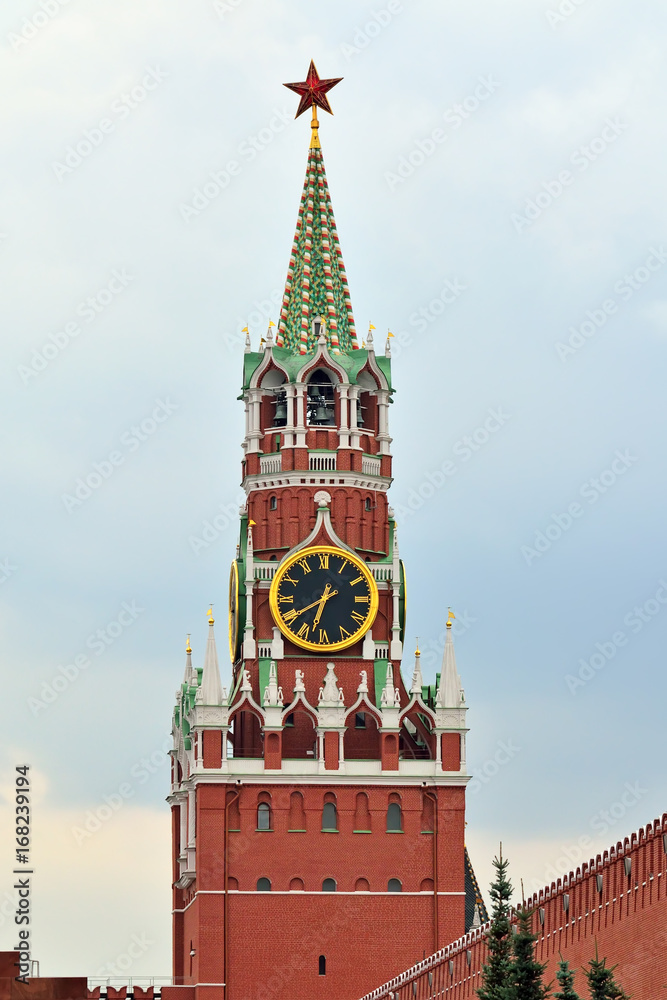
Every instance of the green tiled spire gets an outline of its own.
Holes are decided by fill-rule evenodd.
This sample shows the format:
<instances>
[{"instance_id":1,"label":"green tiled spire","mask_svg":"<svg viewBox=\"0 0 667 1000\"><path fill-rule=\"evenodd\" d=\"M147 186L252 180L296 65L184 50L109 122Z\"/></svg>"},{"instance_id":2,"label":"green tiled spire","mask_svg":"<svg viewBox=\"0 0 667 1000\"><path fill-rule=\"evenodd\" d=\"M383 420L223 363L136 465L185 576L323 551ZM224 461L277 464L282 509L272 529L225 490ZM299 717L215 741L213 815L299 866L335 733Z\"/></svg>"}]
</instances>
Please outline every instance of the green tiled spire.
<instances>
[{"instance_id":1,"label":"green tiled spire","mask_svg":"<svg viewBox=\"0 0 667 1000\"><path fill-rule=\"evenodd\" d=\"M316 338L313 332L313 320L319 317L323 320L327 342L332 353L348 352L359 348L348 286L317 130L317 118L313 118L313 134L283 299L277 335L277 346L287 348L297 355L315 351Z\"/></svg>"}]
</instances>

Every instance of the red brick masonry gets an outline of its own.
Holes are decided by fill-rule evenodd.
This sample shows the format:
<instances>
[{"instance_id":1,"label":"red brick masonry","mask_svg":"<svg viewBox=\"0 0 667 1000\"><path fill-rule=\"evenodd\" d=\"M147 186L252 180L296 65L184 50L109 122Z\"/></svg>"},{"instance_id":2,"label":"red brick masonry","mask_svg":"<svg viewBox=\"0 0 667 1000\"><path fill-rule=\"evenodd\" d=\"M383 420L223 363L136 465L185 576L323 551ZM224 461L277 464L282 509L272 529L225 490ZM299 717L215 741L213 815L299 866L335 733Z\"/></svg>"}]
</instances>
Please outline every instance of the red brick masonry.
<instances>
[{"instance_id":1,"label":"red brick masonry","mask_svg":"<svg viewBox=\"0 0 667 1000\"><path fill-rule=\"evenodd\" d=\"M594 955L596 941L601 957L606 956L610 965L617 964L617 979L634 1000L657 1000L667 994L667 815L661 818L595 859L533 896L528 905L535 909L534 930L540 935L536 948L537 957L548 964L545 981L553 978L560 953L577 970ZM367 995L362 1000L425 1000L434 996L456 1000L473 997L481 984L481 969L486 958L485 928L480 928L441 950Z\"/></svg>"}]
</instances>

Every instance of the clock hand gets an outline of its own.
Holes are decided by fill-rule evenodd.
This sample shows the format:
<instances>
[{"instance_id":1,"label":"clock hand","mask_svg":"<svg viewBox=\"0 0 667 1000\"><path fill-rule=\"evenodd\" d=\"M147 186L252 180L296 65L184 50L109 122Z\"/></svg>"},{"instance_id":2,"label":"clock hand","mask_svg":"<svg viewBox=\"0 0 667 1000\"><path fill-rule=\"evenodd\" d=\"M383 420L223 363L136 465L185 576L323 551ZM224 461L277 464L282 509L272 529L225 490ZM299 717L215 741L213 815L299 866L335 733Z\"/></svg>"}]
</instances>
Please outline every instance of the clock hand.
<instances>
[{"instance_id":1,"label":"clock hand","mask_svg":"<svg viewBox=\"0 0 667 1000\"><path fill-rule=\"evenodd\" d=\"M292 620L300 615L306 611L311 609L316 606L327 600L339 592L335 591L326 596L295 612L293 616Z\"/></svg>"},{"instance_id":2,"label":"clock hand","mask_svg":"<svg viewBox=\"0 0 667 1000\"><path fill-rule=\"evenodd\" d=\"M338 591L334 591L327 593L326 589L319 603L319 607L315 617L314 618L312 628L314 629L319 623L326 601L332 597L337 595ZM327 588L329 588L330 584L327 584Z\"/></svg>"}]
</instances>

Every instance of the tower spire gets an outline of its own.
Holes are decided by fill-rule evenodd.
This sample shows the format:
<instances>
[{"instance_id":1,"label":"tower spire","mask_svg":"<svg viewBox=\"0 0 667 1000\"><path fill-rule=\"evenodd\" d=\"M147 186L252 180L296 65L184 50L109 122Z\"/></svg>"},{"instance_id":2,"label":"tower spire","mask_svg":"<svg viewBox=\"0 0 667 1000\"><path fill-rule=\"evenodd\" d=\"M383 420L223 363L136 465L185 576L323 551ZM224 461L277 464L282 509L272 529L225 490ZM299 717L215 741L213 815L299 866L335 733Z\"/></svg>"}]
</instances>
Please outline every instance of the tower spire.
<instances>
[{"instance_id":1,"label":"tower spire","mask_svg":"<svg viewBox=\"0 0 667 1000\"><path fill-rule=\"evenodd\" d=\"M211 609L208 613L209 624L207 644L205 654L201 686L201 703L208 706L218 706L223 704L223 691L220 674L217 650L214 632L214 621Z\"/></svg>"},{"instance_id":2,"label":"tower spire","mask_svg":"<svg viewBox=\"0 0 667 1000\"><path fill-rule=\"evenodd\" d=\"M446 625L446 639L442 662L440 682L435 703L442 708L459 708L464 700L464 696L460 677L458 673L452 635L452 621L455 617L450 608Z\"/></svg>"},{"instance_id":3,"label":"tower spire","mask_svg":"<svg viewBox=\"0 0 667 1000\"><path fill-rule=\"evenodd\" d=\"M295 236L292 247L276 340L277 346L287 348L297 354L305 354L315 349L322 329L331 353L347 352L359 348L346 273L336 227L319 137L318 107L332 114L326 93L341 79L321 80L312 61L305 82L284 85L302 96L296 117L312 107L311 138L305 180L301 198Z\"/></svg>"}]
</instances>

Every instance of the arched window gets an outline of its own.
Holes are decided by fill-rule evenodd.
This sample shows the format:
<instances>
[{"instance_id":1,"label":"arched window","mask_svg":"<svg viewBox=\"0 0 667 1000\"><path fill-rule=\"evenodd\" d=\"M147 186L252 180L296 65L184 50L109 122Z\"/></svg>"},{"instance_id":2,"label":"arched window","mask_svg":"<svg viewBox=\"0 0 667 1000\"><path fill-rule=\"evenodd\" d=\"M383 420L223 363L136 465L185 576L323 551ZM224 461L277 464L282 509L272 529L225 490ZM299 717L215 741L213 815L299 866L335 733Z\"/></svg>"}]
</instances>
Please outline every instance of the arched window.
<instances>
[{"instance_id":1,"label":"arched window","mask_svg":"<svg viewBox=\"0 0 667 1000\"><path fill-rule=\"evenodd\" d=\"M319 974L321 976L326 976L326 958L324 955L320 955L318 960Z\"/></svg>"},{"instance_id":2,"label":"arched window","mask_svg":"<svg viewBox=\"0 0 667 1000\"><path fill-rule=\"evenodd\" d=\"M371 497L367 497L365 501L365 509L366 511L370 511L373 509Z\"/></svg>"},{"instance_id":3,"label":"arched window","mask_svg":"<svg viewBox=\"0 0 667 1000\"><path fill-rule=\"evenodd\" d=\"M337 885L335 879L331 878L327 878L323 880L322 887L322 892L336 892Z\"/></svg>"},{"instance_id":4,"label":"arched window","mask_svg":"<svg viewBox=\"0 0 667 1000\"><path fill-rule=\"evenodd\" d=\"M396 878L392 878L388 880L388 885L387 887L388 891L393 893L402 891L402 884L400 880Z\"/></svg>"},{"instance_id":5,"label":"arched window","mask_svg":"<svg viewBox=\"0 0 667 1000\"><path fill-rule=\"evenodd\" d=\"M328 801L324 803L322 814L322 830L328 832L337 831L337 811L335 803L331 801Z\"/></svg>"},{"instance_id":6,"label":"arched window","mask_svg":"<svg viewBox=\"0 0 667 1000\"><path fill-rule=\"evenodd\" d=\"M387 811L387 824L386 826L387 832L402 832L402 814L400 804L396 802L390 802Z\"/></svg>"},{"instance_id":7,"label":"arched window","mask_svg":"<svg viewBox=\"0 0 667 1000\"><path fill-rule=\"evenodd\" d=\"M271 880L265 877L260 877L257 882L257 888L256 886L258 892L271 892Z\"/></svg>"},{"instance_id":8,"label":"arched window","mask_svg":"<svg viewBox=\"0 0 667 1000\"><path fill-rule=\"evenodd\" d=\"M257 811L257 830L262 831L267 831L271 830L271 810L269 804L265 802L260 802Z\"/></svg>"},{"instance_id":9,"label":"arched window","mask_svg":"<svg viewBox=\"0 0 667 1000\"><path fill-rule=\"evenodd\" d=\"M272 512L273 511L277 510L278 502L277 503L277 498L274 494L270 498L269 504L269 508Z\"/></svg>"}]
</instances>

